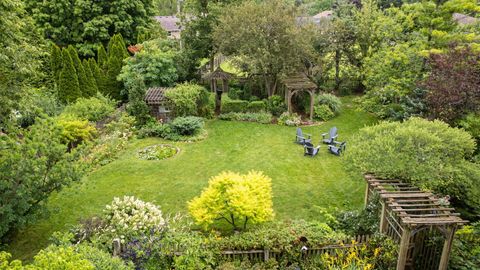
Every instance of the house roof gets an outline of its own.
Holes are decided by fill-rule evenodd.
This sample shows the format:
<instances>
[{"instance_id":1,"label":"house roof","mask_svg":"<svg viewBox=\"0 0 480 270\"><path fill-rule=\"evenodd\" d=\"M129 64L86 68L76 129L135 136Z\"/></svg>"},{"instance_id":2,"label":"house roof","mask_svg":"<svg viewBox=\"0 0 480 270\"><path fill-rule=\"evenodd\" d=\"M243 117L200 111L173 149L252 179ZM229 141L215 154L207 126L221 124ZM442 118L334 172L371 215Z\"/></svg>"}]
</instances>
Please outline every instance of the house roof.
<instances>
[{"instance_id":1,"label":"house roof","mask_svg":"<svg viewBox=\"0 0 480 270\"><path fill-rule=\"evenodd\" d=\"M454 13L452 16L453 20L460 24L465 25L473 24L479 21L480 20L476 18L465 14L458 13Z\"/></svg>"},{"instance_id":2,"label":"house roof","mask_svg":"<svg viewBox=\"0 0 480 270\"><path fill-rule=\"evenodd\" d=\"M170 88L160 87L153 87L148 89L145 96L145 100L147 104L160 104L165 100L165 96L164 94L167 89L169 89Z\"/></svg>"},{"instance_id":3,"label":"house roof","mask_svg":"<svg viewBox=\"0 0 480 270\"><path fill-rule=\"evenodd\" d=\"M178 32L182 30L181 23L181 19L176 16L154 16L155 20L161 24L161 26L165 31L170 32Z\"/></svg>"}]
</instances>

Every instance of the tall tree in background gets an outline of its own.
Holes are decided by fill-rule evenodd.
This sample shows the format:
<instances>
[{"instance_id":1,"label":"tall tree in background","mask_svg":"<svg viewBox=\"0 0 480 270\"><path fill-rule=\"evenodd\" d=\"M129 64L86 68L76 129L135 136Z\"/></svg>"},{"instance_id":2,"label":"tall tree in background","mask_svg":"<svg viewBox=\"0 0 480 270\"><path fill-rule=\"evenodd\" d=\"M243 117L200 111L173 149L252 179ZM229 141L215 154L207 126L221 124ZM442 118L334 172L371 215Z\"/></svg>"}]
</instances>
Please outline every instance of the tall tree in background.
<instances>
[{"instance_id":1,"label":"tall tree in background","mask_svg":"<svg viewBox=\"0 0 480 270\"><path fill-rule=\"evenodd\" d=\"M99 92L104 93L105 93L105 76L104 74L97 64L97 63L94 58L90 58L88 61L89 66L94 78Z\"/></svg>"},{"instance_id":2,"label":"tall tree in background","mask_svg":"<svg viewBox=\"0 0 480 270\"><path fill-rule=\"evenodd\" d=\"M215 44L225 56L236 56L240 62L238 66L246 66L249 73L262 75L269 97L276 93L277 86L280 75L298 69L302 63L302 58L309 50L310 43L302 33L296 22L296 14L294 6L279 0L271 0L260 3L249 1L237 6L232 6L220 18L219 24L214 33Z\"/></svg>"},{"instance_id":3,"label":"tall tree in background","mask_svg":"<svg viewBox=\"0 0 480 270\"><path fill-rule=\"evenodd\" d=\"M113 35L118 33L122 35L128 44L132 44L136 42L138 33L144 33L156 25L152 18L154 14L153 4L153 0L124 0L108 1L86 0L50 0L46 1L30 0L26 0L28 10L44 33L45 37L51 40L62 47L69 45L75 45L82 56L93 56L99 44L106 44Z\"/></svg>"},{"instance_id":4,"label":"tall tree in background","mask_svg":"<svg viewBox=\"0 0 480 270\"><path fill-rule=\"evenodd\" d=\"M51 55L51 61L50 63L52 74L54 77L55 82L58 83L59 77L61 71L63 66L63 62L61 50L58 46L52 43L51 48L50 57Z\"/></svg>"},{"instance_id":5,"label":"tall tree in background","mask_svg":"<svg viewBox=\"0 0 480 270\"><path fill-rule=\"evenodd\" d=\"M62 49L63 67L61 73L60 71L59 82L57 88L58 93L58 97L62 102L67 103L76 101L81 95L79 83L74 64L68 49Z\"/></svg>"},{"instance_id":6,"label":"tall tree in background","mask_svg":"<svg viewBox=\"0 0 480 270\"><path fill-rule=\"evenodd\" d=\"M427 102L431 113L433 117L441 119L451 123L470 112L477 112L480 107L480 52L475 52L468 48L459 49L453 47L448 53L442 54L433 54L430 56L429 63L431 67L431 72L422 84L428 91Z\"/></svg>"},{"instance_id":7,"label":"tall tree in background","mask_svg":"<svg viewBox=\"0 0 480 270\"><path fill-rule=\"evenodd\" d=\"M45 75L41 68L42 62L41 57L44 50L48 51L48 47L44 48L44 41L34 27L33 20L25 13L23 1L17 0L3 0L0 4L0 46L2 49L0 51L0 130L6 130L11 118L11 113L19 108L21 98L29 87L36 82L42 80Z\"/></svg>"},{"instance_id":8,"label":"tall tree in background","mask_svg":"<svg viewBox=\"0 0 480 270\"><path fill-rule=\"evenodd\" d=\"M92 71L90 67L89 61L86 59L85 58L82 62L82 65L85 71L86 79L86 83L87 87L85 91L87 90L89 91L84 93L86 97L91 97L96 95L98 91L98 87Z\"/></svg>"},{"instance_id":9,"label":"tall tree in background","mask_svg":"<svg viewBox=\"0 0 480 270\"><path fill-rule=\"evenodd\" d=\"M78 79L80 92L82 97L88 97L91 91L89 88L89 83L88 85L86 74L77 51L71 44L67 49L73 61L76 73Z\"/></svg>"},{"instance_id":10,"label":"tall tree in background","mask_svg":"<svg viewBox=\"0 0 480 270\"><path fill-rule=\"evenodd\" d=\"M120 100L122 99L121 91L123 87L122 82L118 81L117 78L121 71L123 64L123 60L128 57L128 53L126 49L125 44L121 35L118 34L113 37L109 44L108 57L106 79L106 94L115 99Z\"/></svg>"},{"instance_id":11,"label":"tall tree in background","mask_svg":"<svg viewBox=\"0 0 480 270\"><path fill-rule=\"evenodd\" d=\"M100 69L105 70L107 69L107 65L108 59L107 53L103 44L102 44L98 46L97 51L97 62Z\"/></svg>"}]
</instances>

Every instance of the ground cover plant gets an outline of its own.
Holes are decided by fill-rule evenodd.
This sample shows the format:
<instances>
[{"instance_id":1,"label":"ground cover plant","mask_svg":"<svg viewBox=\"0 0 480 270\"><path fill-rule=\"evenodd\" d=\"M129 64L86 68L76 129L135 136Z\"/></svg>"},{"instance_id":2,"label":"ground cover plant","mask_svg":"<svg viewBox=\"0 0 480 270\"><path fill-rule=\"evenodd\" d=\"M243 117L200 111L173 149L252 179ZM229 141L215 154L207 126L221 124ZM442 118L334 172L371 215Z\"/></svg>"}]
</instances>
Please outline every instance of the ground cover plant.
<instances>
[{"instance_id":1,"label":"ground cover plant","mask_svg":"<svg viewBox=\"0 0 480 270\"><path fill-rule=\"evenodd\" d=\"M115 197L133 195L145 201L153 201L162 206L162 210L167 213L187 212L187 202L196 196L207 184L209 177L226 170L246 173L252 169L261 170L272 179L273 203L277 219L292 218L318 219L318 211L316 206L337 207L341 209L360 208L362 203L364 183L360 176L356 178L349 175L345 170L341 159L328 153L325 147L316 159L304 159L303 149L294 143L295 127L290 127L241 122L211 121L206 124L209 136L204 140L193 143L182 142L176 143L182 150L175 158L158 161L139 160L136 152L152 144L166 143L161 138L150 138L133 141L125 152L115 161L99 168L76 185L50 197L48 208L53 210L50 217L22 230L16 237L10 249L15 255L24 258L32 256L34 251L45 246L49 237L53 231L62 230L84 218L97 214ZM352 107L349 98L345 109L340 116L320 126L303 128L305 132L312 133L318 139L333 126L338 126L341 138L347 140L361 127L374 123L375 119L366 113L359 113Z\"/></svg>"}]
</instances>

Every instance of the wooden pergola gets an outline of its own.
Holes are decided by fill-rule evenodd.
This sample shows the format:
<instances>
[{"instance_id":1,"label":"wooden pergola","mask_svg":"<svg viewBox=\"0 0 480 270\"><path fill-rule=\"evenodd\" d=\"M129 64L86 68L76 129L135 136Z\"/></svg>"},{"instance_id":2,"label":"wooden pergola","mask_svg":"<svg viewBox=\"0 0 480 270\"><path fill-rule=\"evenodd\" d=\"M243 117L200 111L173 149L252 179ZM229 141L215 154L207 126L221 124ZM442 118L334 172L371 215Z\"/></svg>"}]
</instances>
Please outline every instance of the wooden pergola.
<instances>
[{"instance_id":1,"label":"wooden pergola","mask_svg":"<svg viewBox=\"0 0 480 270\"><path fill-rule=\"evenodd\" d=\"M298 74L296 75L290 76L286 79L283 80L287 90L286 95L286 100L288 108L289 113L292 113L293 108L292 107L292 97L297 93L301 91L307 91L310 95L310 120L313 120L314 108L315 92L318 86L312 82L308 77L303 74Z\"/></svg>"},{"instance_id":2,"label":"wooden pergola","mask_svg":"<svg viewBox=\"0 0 480 270\"><path fill-rule=\"evenodd\" d=\"M205 74L202 78L210 81L211 91L215 93L216 93L215 113L219 114L220 113L221 105L221 101L222 93L227 92L228 92L229 88L228 81L233 78L235 77L235 75L231 73L225 71L219 66L215 71ZM221 88L218 88L218 81L221 81Z\"/></svg>"},{"instance_id":3,"label":"wooden pergola","mask_svg":"<svg viewBox=\"0 0 480 270\"><path fill-rule=\"evenodd\" d=\"M422 191L418 188L399 180L378 178L371 174L365 174L367 183L365 199L365 204L374 193L379 194L382 207L380 221L380 232L386 234L399 243L399 252L396 270L411 269L430 269L447 270L453 238L457 228L468 222L459 218L459 214L454 212L454 208L449 207L446 202L432 193ZM441 236L443 243L436 244L427 243L428 241Z\"/></svg>"}]
</instances>

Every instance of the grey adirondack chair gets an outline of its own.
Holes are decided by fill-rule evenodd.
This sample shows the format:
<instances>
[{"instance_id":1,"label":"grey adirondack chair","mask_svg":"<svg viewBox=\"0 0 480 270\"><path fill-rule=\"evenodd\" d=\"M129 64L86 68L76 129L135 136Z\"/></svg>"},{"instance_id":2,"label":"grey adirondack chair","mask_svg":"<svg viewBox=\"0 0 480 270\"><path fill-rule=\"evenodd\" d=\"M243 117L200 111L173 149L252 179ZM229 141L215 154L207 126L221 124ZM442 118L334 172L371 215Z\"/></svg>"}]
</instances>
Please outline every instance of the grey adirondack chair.
<instances>
[{"instance_id":1,"label":"grey adirondack chair","mask_svg":"<svg viewBox=\"0 0 480 270\"><path fill-rule=\"evenodd\" d=\"M345 151L346 147L346 142L334 142L334 143L328 146L330 152L335 155L339 156Z\"/></svg>"},{"instance_id":2,"label":"grey adirondack chair","mask_svg":"<svg viewBox=\"0 0 480 270\"><path fill-rule=\"evenodd\" d=\"M308 142L309 144L311 141L311 135L309 134L303 133L301 128L297 128L295 142L303 145Z\"/></svg>"},{"instance_id":3,"label":"grey adirondack chair","mask_svg":"<svg viewBox=\"0 0 480 270\"><path fill-rule=\"evenodd\" d=\"M308 142L304 144L304 156L308 156L312 157L316 156L319 152L320 146L315 147L312 143Z\"/></svg>"},{"instance_id":4,"label":"grey adirondack chair","mask_svg":"<svg viewBox=\"0 0 480 270\"><path fill-rule=\"evenodd\" d=\"M329 132L330 133L323 133L322 136L322 142L325 144L329 144L329 145L334 143L336 138L338 137L337 130L337 128L336 127L332 127ZM329 136L328 138L326 137L327 135Z\"/></svg>"}]
</instances>

